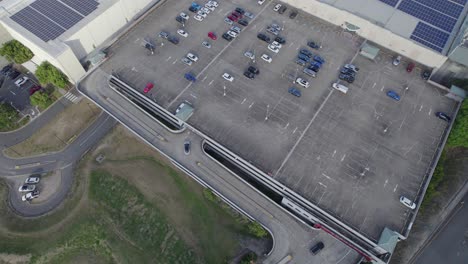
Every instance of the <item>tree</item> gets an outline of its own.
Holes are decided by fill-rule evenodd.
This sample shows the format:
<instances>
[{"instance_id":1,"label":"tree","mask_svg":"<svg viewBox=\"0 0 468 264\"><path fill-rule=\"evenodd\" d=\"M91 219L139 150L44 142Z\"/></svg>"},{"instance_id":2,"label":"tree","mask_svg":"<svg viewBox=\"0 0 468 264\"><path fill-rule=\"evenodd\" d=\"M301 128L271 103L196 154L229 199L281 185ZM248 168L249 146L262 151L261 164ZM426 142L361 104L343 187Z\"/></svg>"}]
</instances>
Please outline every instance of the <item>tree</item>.
<instances>
[{"instance_id":1,"label":"tree","mask_svg":"<svg viewBox=\"0 0 468 264\"><path fill-rule=\"evenodd\" d=\"M42 109L46 109L49 105L53 103L53 101L47 93L42 91L38 91L31 96L30 99L31 104L37 106Z\"/></svg>"},{"instance_id":2,"label":"tree","mask_svg":"<svg viewBox=\"0 0 468 264\"><path fill-rule=\"evenodd\" d=\"M51 64L49 62L45 61L39 65L35 73L36 76L41 84L45 85L50 83L58 87L63 88L67 86L68 84L68 77L62 72Z\"/></svg>"},{"instance_id":3,"label":"tree","mask_svg":"<svg viewBox=\"0 0 468 264\"><path fill-rule=\"evenodd\" d=\"M468 100L464 100L455 120L450 134L446 146L449 147L463 147L468 148Z\"/></svg>"},{"instance_id":4,"label":"tree","mask_svg":"<svg viewBox=\"0 0 468 264\"><path fill-rule=\"evenodd\" d=\"M18 114L16 110L11 106L7 104L3 103L1 104L0 105L0 130L3 131L11 130L11 129L15 128L15 123L18 117Z\"/></svg>"},{"instance_id":5,"label":"tree","mask_svg":"<svg viewBox=\"0 0 468 264\"><path fill-rule=\"evenodd\" d=\"M34 55L32 51L20 42L16 40L12 40L3 44L1 48L0 49L0 55L4 56L7 60L11 62L12 61L16 63L21 64L25 62L30 60Z\"/></svg>"},{"instance_id":6,"label":"tree","mask_svg":"<svg viewBox=\"0 0 468 264\"><path fill-rule=\"evenodd\" d=\"M250 222L247 227L249 233L256 237L261 238L265 237L269 234L267 232L259 223L255 222Z\"/></svg>"},{"instance_id":7,"label":"tree","mask_svg":"<svg viewBox=\"0 0 468 264\"><path fill-rule=\"evenodd\" d=\"M256 263L257 259L257 256L255 252L249 252L249 253L243 256L240 262L240 264L251 264Z\"/></svg>"}]
</instances>

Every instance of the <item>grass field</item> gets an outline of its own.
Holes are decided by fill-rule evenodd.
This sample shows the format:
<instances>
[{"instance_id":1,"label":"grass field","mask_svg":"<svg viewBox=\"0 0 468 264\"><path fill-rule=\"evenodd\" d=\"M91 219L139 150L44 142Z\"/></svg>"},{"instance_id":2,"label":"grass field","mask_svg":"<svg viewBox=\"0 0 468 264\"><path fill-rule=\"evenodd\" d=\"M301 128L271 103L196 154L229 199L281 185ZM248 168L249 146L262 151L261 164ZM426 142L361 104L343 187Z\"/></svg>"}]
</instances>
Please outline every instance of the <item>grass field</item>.
<instances>
[{"instance_id":1,"label":"grass field","mask_svg":"<svg viewBox=\"0 0 468 264\"><path fill-rule=\"evenodd\" d=\"M248 222L232 213L221 205L205 198L202 187L166 164L163 159L148 147L130 135L119 125L114 131L103 140L99 146L82 161L76 171L76 182L71 196L60 209L48 216L29 220L16 217L9 212L5 202L0 204L0 263L211 263L215 264L226 263L241 250L240 241L252 240L248 233ZM103 154L107 157L101 165L93 160L98 154ZM0 196L4 202L6 195L6 185L0 184Z\"/></svg>"},{"instance_id":2,"label":"grass field","mask_svg":"<svg viewBox=\"0 0 468 264\"><path fill-rule=\"evenodd\" d=\"M4 153L12 157L24 157L52 151L57 151L62 149L70 142L85 128L98 116L101 111L98 107L91 103L86 98L76 104L72 104L59 114L51 121L46 125L36 132L31 137L24 141L5 150Z\"/></svg>"}]
</instances>

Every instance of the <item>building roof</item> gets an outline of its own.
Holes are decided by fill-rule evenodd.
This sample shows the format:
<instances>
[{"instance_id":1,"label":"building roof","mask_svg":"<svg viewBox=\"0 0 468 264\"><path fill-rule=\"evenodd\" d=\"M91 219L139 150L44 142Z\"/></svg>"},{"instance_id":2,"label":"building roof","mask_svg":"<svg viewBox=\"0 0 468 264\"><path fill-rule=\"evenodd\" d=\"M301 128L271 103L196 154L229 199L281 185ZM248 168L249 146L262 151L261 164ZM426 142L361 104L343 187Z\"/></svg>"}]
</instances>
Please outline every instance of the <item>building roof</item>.
<instances>
[{"instance_id":1,"label":"building roof","mask_svg":"<svg viewBox=\"0 0 468 264\"><path fill-rule=\"evenodd\" d=\"M363 18L391 31L396 34L411 40L417 43L440 53L446 54L452 41L458 33L460 25L466 16L468 9L467 0L355 0L351 1L347 0L318 0L333 6L339 9L347 11Z\"/></svg>"}]
</instances>

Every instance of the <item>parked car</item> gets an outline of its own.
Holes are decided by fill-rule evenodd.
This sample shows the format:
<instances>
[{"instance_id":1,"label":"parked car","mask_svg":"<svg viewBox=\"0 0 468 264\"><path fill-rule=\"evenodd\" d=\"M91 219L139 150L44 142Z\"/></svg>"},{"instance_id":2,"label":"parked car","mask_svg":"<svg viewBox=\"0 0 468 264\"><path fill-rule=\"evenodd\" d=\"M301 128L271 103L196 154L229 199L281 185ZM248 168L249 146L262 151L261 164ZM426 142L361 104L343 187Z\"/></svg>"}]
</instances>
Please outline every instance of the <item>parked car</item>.
<instances>
[{"instance_id":1,"label":"parked car","mask_svg":"<svg viewBox=\"0 0 468 264\"><path fill-rule=\"evenodd\" d=\"M189 155L190 154L191 144L190 140L186 139L184 142L184 153L185 155Z\"/></svg>"},{"instance_id":2,"label":"parked car","mask_svg":"<svg viewBox=\"0 0 468 264\"><path fill-rule=\"evenodd\" d=\"M409 199L404 196L401 196L400 198L400 202L407 207L413 210L416 208L416 204Z\"/></svg>"},{"instance_id":3,"label":"parked car","mask_svg":"<svg viewBox=\"0 0 468 264\"><path fill-rule=\"evenodd\" d=\"M306 62L310 62L310 58L304 54L300 53L298 54L298 58L305 61Z\"/></svg>"},{"instance_id":4,"label":"parked car","mask_svg":"<svg viewBox=\"0 0 468 264\"><path fill-rule=\"evenodd\" d=\"M6 76L13 80L17 78L21 73L15 70L16 69L12 69L8 72L7 72Z\"/></svg>"},{"instance_id":5,"label":"parked car","mask_svg":"<svg viewBox=\"0 0 468 264\"><path fill-rule=\"evenodd\" d=\"M250 72L252 72L254 74L258 75L260 73L259 69L253 66L249 66L247 70Z\"/></svg>"},{"instance_id":6,"label":"parked car","mask_svg":"<svg viewBox=\"0 0 468 264\"><path fill-rule=\"evenodd\" d=\"M277 35L279 34L279 30L276 29L270 26L268 26L266 30L268 32L272 34Z\"/></svg>"},{"instance_id":7,"label":"parked car","mask_svg":"<svg viewBox=\"0 0 468 264\"><path fill-rule=\"evenodd\" d=\"M243 19L242 19L238 21L239 24L243 26L248 26L249 22L247 20Z\"/></svg>"},{"instance_id":8,"label":"parked car","mask_svg":"<svg viewBox=\"0 0 468 264\"><path fill-rule=\"evenodd\" d=\"M9 65L4 66L1 71L0 71L2 75L6 75L6 73L10 71L13 67L12 64L7 64Z\"/></svg>"},{"instance_id":9,"label":"parked car","mask_svg":"<svg viewBox=\"0 0 468 264\"><path fill-rule=\"evenodd\" d=\"M191 66L192 65L192 61L186 57L183 57L181 60L183 63L189 66Z\"/></svg>"},{"instance_id":10,"label":"parked car","mask_svg":"<svg viewBox=\"0 0 468 264\"><path fill-rule=\"evenodd\" d=\"M265 61L269 63L273 62L272 61L272 58L266 54L262 54L261 58Z\"/></svg>"},{"instance_id":11,"label":"parked car","mask_svg":"<svg viewBox=\"0 0 468 264\"><path fill-rule=\"evenodd\" d=\"M353 77L355 77L356 73L356 72L350 69L344 67L340 69L340 73L349 75Z\"/></svg>"},{"instance_id":12,"label":"parked car","mask_svg":"<svg viewBox=\"0 0 468 264\"><path fill-rule=\"evenodd\" d=\"M273 9L274 11L278 12L282 5L280 4L276 4Z\"/></svg>"},{"instance_id":13,"label":"parked car","mask_svg":"<svg viewBox=\"0 0 468 264\"><path fill-rule=\"evenodd\" d=\"M281 6L279 10L278 11L279 14L283 14L287 9L287 7L285 6Z\"/></svg>"},{"instance_id":14,"label":"parked car","mask_svg":"<svg viewBox=\"0 0 468 264\"><path fill-rule=\"evenodd\" d=\"M416 65L412 62L410 62L407 67L406 70L408 73L412 72L415 66Z\"/></svg>"},{"instance_id":15,"label":"parked car","mask_svg":"<svg viewBox=\"0 0 468 264\"><path fill-rule=\"evenodd\" d=\"M322 64L316 61L311 61L310 63L310 67L312 67L320 69L322 65Z\"/></svg>"},{"instance_id":16,"label":"parked car","mask_svg":"<svg viewBox=\"0 0 468 264\"><path fill-rule=\"evenodd\" d=\"M430 78L431 72L429 71L423 71L421 75L421 76L424 80L428 80Z\"/></svg>"},{"instance_id":17,"label":"parked car","mask_svg":"<svg viewBox=\"0 0 468 264\"><path fill-rule=\"evenodd\" d=\"M198 61L198 57L194 54L192 53L188 53L186 56L187 58L194 62L197 62Z\"/></svg>"},{"instance_id":18,"label":"parked car","mask_svg":"<svg viewBox=\"0 0 468 264\"><path fill-rule=\"evenodd\" d=\"M18 190L20 192L30 192L35 190L36 189L36 185L25 184L21 186L20 186Z\"/></svg>"},{"instance_id":19,"label":"parked car","mask_svg":"<svg viewBox=\"0 0 468 264\"><path fill-rule=\"evenodd\" d=\"M181 17L186 20L190 19L189 18L189 17L186 13L182 12L178 15Z\"/></svg>"},{"instance_id":20,"label":"parked car","mask_svg":"<svg viewBox=\"0 0 468 264\"><path fill-rule=\"evenodd\" d=\"M295 82L296 83L304 87L305 88L309 88L310 85L309 82L299 77L299 78L296 79Z\"/></svg>"},{"instance_id":21,"label":"parked car","mask_svg":"<svg viewBox=\"0 0 468 264\"><path fill-rule=\"evenodd\" d=\"M286 39L284 37L278 36L273 39L280 44L284 44L286 43Z\"/></svg>"},{"instance_id":22,"label":"parked car","mask_svg":"<svg viewBox=\"0 0 468 264\"><path fill-rule=\"evenodd\" d=\"M166 39L168 39L169 35L169 33L164 31L162 31L159 33L159 37Z\"/></svg>"},{"instance_id":23,"label":"parked car","mask_svg":"<svg viewBox=\"0 0 468 264\"><path fill-rule=\"evenodd\" d=\"M275 53L278 53L279 51L279 47L275 45L271 44L269 44L268 47L269 50Z\"/></svg>"},{"instance_id":24,"label":"parked car","mask_svg":"<svg viewBox=\"0 0 468 264\"><path fill-rule=\"evenodd\" d=\"M197 12L197 15L202 16L200 17L206 18L208 14L205 12L201 10Z\"/></svg>"},{"instance_id":25,"label":"parked car","mask_svg":"<svg viewBox=\"0 0 468 264\"><path fill-rule=\"evenodd\" d=\"M250 79L254 79L255 78L255 74L249 71L245 71L244 73L244 77L245 76Z\"/></svg>"},{"instance_id":26,"label":"parked car","mask_svg":"<svg viewBox=\"0 0 468 264\"><path fill-rule=\"evenodd\" d=\"M325 59L324 59L320 56L319 55L315 55L314 57L313 55L313 60L320 63L320 64L324 64L325 63Z\"/></svg>"},{"instance_id":27,"label":"parked car","mask_svg":"<svg viewBox=\"0 0 468 264\"><path fill-rule=\"evenodd\" d=\"M399 101L400 99L400 97L395 91L391 90L386 93L388 97L389 97L395 100L395 101Z\"/></svg>"},{"instance_id":28,"label":"parked car","mask_svg":"<svg viewBox=\"0 0 468 264\"><path fill-rule=\"evenodd\" d=\"M321 68L315 65L311 65L307 68L312 70L317 73L318 73L320 69Z\"/></svg>"},{"instance_id":29,"label":"parked car","mask_svg":"<svg viewBox=\"0 0 468 264\"><path fill-rule=\"evenodd\" d=\"M145 87L143 91L145 94L148 93L152 88L153 90L154 85L152 84L154 83L148 82Z\"/></svg>"},{"instance_id":30,"label":"parked car","mask_svg":"<svg viewBox=\"0 0 468 264\"><path fill-rule=\"evenodd\" d=\"M223 38L228 41L232 41L233 37L231 36L227 33L227 32L223 34L222 37Z\"/></svg>"},{"instance_id":31,"label":"parked car","mask_svg":"<svg viewBox=\"0 0 468 264\"><path fill-rule=\"evenodd\" d=\"M262 33L258 33L257 36L257 38L264 41L268 43L270 42L270 38L266 35Z\"/></svg>"},{"instance_id":32,"label":"parked car","mask_svg":"<svg viewBox=\"0 0 468 264\"><path fill-rule=\"evenodd\" d=\"M238 34L235 32L230 30L226 33L229 34L231 37L236 38Z\"/></svg>"},{"instance_id":33,"label":"parked car","mask_svg":"<svg viewBox=\"0 0 468 264\"><path fill-rule=\"evenodd\" d=\"M39 196L39 192L38 190L34 190L36 191L29 192L22 196L22 201L30 201L38 197Z\"/></svg>"},{"instance_id":34,"label":"parked car","mask_svg":"<svg viewBox=\"0 0 468 264\"><path fill-rule=\"evenodd\" d=\"M451 121L451 117L446 114L442 112L436 112L435 115L436 116L441 119L447 122L450 122Z\"/></svg>"},{"instance_id":35,"label":"parked car","mask_svg":"<svg viewBox=\"0 0 468 264\"><path fill-rule=\"evenodd\" d=\"M211 44L207 41L203 41L202 43L202 47L203 46L207 48L211 48Z\"/></svg>"},{"instance_id":36,"label":"parked car","mask_svg":"<svg viewBox=\"0 0 468 264\"><path fill-rule=\"evenodd\" d=\"M253 14L249 12L245 12L243 15L246 17L251 18L249 19L253 19L254 18L254 14Z\"/></svg>"},{"instance_id":37,"label":"parked car","mask_svg":"<svg viewBox=\"0 0 468 264\"><path fill-rule=\"evenodd\" d=\"M399 55L396 57L395 57L392 63L394 66L398 66L400 64L401 60L401 56Z\"/></svg>"},{"instance_id":38,"label":"parked car","mask_svg":"<svg viewBox=\"0 0 468 264\"><path fill-rule=\"evenodd\" d=\"M204 17L201 16L197 14L197 15L194 16L194 19L201 22L202 20L203 22Z\"/></svg>"},{"instance_id":39,"label":"parked car","mask_svg":"<svg viewBox=\"0 0 468 264\"><path fill-rule=\"evenodd\" d=\"M176 21L183 24L184 22L185 24L185 19L180 16L176 16Z\"/></svg>"},{"instance_id":40,"label":"parked car","mask_svg":"<svg viewBox=\"0 0 468 264\"><path fill-rule=\"evenodd\" d=\"M168 39L168 41L176 45L179 43L179 39L175 36L169 36Z\"/></svg>"},{"instance_id":41,"label":"parked car","mask_svg":"<svg viewBox=\"0 0 468 264\"><path fill-rule=\"evenodd\" d=\"M188 37L188 33L182 29L178 29L177 32L178 34L184 37Z\"/></svg>"},{"instance_id":42,"label":"parked car","mask_svg":"<svg viewBox=\"0 0 468 264\"><path fill-rule=\"evenodd\" d=\"M213 40L217 40L217 37L215 33L213 32L209 32L208 35L209 38Z\"/></svg>"},{"instance_id":43,"label":"parked car","mask_svg":"<svg viewBox=\"0 0 468 264\"><path fill-rule=\"evenodd\" d=\"M314 78L316 77L316 72L308 68L304 68L303 71L304 73Z\"/></svg>"},{"instance_id":44,"label":"parked car","mask_svg":"<svg viewBox=\"0 0 468 264\"><path fill-rule=\"evenodd\" d=\"M355 79L354 77L346 74L340 74L339 77L339 79L347 81L349 83L353 83Z\"/></svg>"},{"instance_id":45,"label":"parked car","mask_svg":"<svg viewBox=\"0 0 468 264\"><path fill-rule=\"evenodd\" d=\"M299 58L296 60L296 63L300 65L300 66L304 66L308 63L307 62Z\"/></svg>"},{"instance_id":46,"label":"parked car","mask_svg":"<svg viewBox=\"0 0 468 264\"><path fill-rule=\"evenodd\" d=\"M350 69L354 71L354 72L358 72L359 70L360 69L356 66L352 64L345 64L343 67L347 69Z\"/></svg>"},{"instance_id":47,"label":"parked car","mask_svg":"<svg viewBox=\"0 0 468 264\"><path fill-rule=\"evenodd\" d=\"M198 12L198 9L192 6L191 6L187 9L190 11L194 13Z\"/></svg>"},{"instance_id":48,"label":"parked car","mask_svg":"<svg viewBox=\"0 0 468 264\"><path fill-rule=\"evenodd\" d=\"M196 77L195 74L194 74L190 72L184 74L184 78L189 81L194 82L196 81Z\"/></svg>"},{"instance_id":49,"label":"parked car","mask_svg":"<svg viewBox=\"0 0 468 264\"><path fill-rule=\"evenodd\" d=\"M313 41L309 41L308 43L307 41L307 45L311 48L316 49L320 49L321 47L321 46L317 44L317 43Z\"/></svg>"},{"instance_id":50,"label":"parked car","mask_svg":"<svg viewBox=\"0 0 468 264\"><path fill-rule=\"evenodd\" d=\"M29 176L25 181L25 184L36 184L40 182L40 176L36 174L36 175Z\"/></svg>"},{"instance_id":51,"label":"parked car","mask_svg":"<svg viewBox=\"0 0 468 264\"><path fill-rule=\"evenodd\" d=\"M245 14L245 10L239 7L236 7L235 10L237 12L240 14Z\"/></svg>"},{"instance_id":52,"label":"parked car","mask_svg":"<svg viewBox=\"0 0 468 264\"><path fill-rule=\"evenodd\" d=\"M38 85L36 85L32 87L29 89L29 95L32 95L36 92L42 89L42 87Z\"/></svg>"},{"instance_id":53,"label":"parked car","mask_svg":"<svg viewBox=\"0 0 468 264\"><path fill-rule=\"evenodd\" d=\"M217 1L211 0L209 1L208 2L208 3L215 7L218 7L219 6Z\"/></svg>"},{"instance_id":54,"label":"parked car","mask_svg":"<svg viewBox=\"0 0 468 264\"><path fill-rule=\"evenodd\" d=\"M301 97L301 91L298 89L294 87L290 87L288 90L289 93L297 97Z\"/></svg>"},{"instance_id":55,"label":"parked car","mask_svg":"<svg viewBox=\"0 0 468 264\"><path fill-rule=\"evenodd\" d=\"M232 14L227 17L227 18L234 22L236 22L240 19L238 17L234 16Z\"/></svg>"},{"instance_id":56,"label":"parked car","mask_svg":"<svg viewBox=\"0 0 468 264\"><path fill-rule=\"evenodd\" d=\"M262 5L266 0L258 0L257 4L258 2L258 5Z\"/></svg>"},{"instance_id":57,"label":"parked car","mask_svg":"<svg viewBox=\"0 0 468 264\"><path fill-rule=\"evenodd\" d=\"M296 17L298 13L297 10L291 10L289 17L291 19L297 18Z\"/></svg>"},{"instance_id":58,"label":"parked car","mask_svg":"<svg viewBox=\"0 0 468 264\"><path fill-rule=\"evenodd\" d=\"M344 85L338 83L334 83L333 82L332 87L335 89L345 94L347 93L348 89L348 87Z\"/></svg>"},{"instance_id":59,"label":"parked car","mask_svg":"<svg viewBox=\"0 0 468 264\"><path fill-rule=\"evenodd\" d=\"M306 49L302 49L298 52L301 54L303 54L309 57L310 58L311 58L313 57L313 53Z\"/></svg>"},{"instance_id":60,"label":"parked car","mask_svg":"<svg viewBox=\"0 0 468 264\"><path fill-rule=\"evenodd\" d=\"M255 56L252 51L246 51L244 54L244 56L248 57L249 59L254 60L255 58Z\"/></svg>"},{"instance_id":61,"label":"parked car","mask_svg":"<svg viewBox=\"0 0 468 264\"><path fill-rule=\"evenodd\" d=\"M15 85L18 87L20 87L26 83L29 79L28 77L24 76L15 81Z\"/></svg>"},{"instance_id":62,"label":"parked car","mask_svg":"<svg viewBox=\"0 0 468 264\"><path fill-rule=\"evenodd\" d=\"M232 75L231 77L231 75L227 73L223 73L222 77L226 80L230 82L232 82L234 79Z\"/></svg>"},{"instance_id":63,"label":"parked car","mask_svg":"<svg viewBox=\"0 0 468 264\"><path fill-rule=\"evenodd\" d=\"M227 16L224 20L224 22L230 25L234 24L233 23L233 21L228 17Z\"/></svg>"},{"instance_id":64,"label":"parked car","mask_svg":"<svg viewBox=\"0 0 468 264\"><path fill-rule=\"evenodd\" d=\"M314 255L315 255L324 248L324 246L323 242L319 242L310 248L310 252Z\"/></svg>"}]
</instances>

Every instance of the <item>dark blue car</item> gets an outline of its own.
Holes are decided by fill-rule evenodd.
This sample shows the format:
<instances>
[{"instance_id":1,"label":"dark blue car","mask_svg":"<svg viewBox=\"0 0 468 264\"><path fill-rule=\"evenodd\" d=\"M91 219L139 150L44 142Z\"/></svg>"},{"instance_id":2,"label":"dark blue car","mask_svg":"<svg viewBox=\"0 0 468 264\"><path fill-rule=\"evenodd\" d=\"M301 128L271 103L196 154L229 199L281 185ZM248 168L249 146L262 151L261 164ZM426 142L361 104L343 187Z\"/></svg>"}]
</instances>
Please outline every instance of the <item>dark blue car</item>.
<instances>
[{"instance_id":1,"label":"dark blue car","mask_svg":"<svg viewBox=\"0 0 468 264\"><path fill-rule=\"evenodd\" d=\"M387 92L387 96L388 96L393 99L397 101L401 100L400 99L400 97L395 91L391 90Z\"/></svg>"},{"instance_id":2,"label":"dark blue car","mask_svg":"<svg viewBox=\"0 0 468 264\"><path fill-rule=\"evenodd\" d=\"M316 61L311 61L310 63L310 67L317 68L321 68L322 64Z\"/></svg>"},{"instance_id":3,"label":"dark blue car","mask_svg":"<svg viewBox=\"0 0 468 264\"><path fill-rule=\"evenodd\" d=\"M183 76L188 80L194 82L196 81L196 76L195 78L194 74L190 73L187 73Z\"/></svg>"},{"instance_id":4,"label":"dark blue car","mask_svg":"<svg viewBox=\"0 0 468 264\"><path fill-rule=\"evenodd\" d=\"M313 53L310 51L306 49L302 49L298 52L301 54L303 54L309 57L310 58L314 57L313 56Z\"/></svg>"},{"instance_id":5,"label":"dark blue car","mask_svg":"<svg viewBox=\"0 0 468 264\"><path fill-rule=\"evenodd\" d=\"M325 62L325 60L321 57L319 55L315 55L313 58L313 60L319 62L320 64L324 64Z\"/></svg>"},{"instance_id":6,"label":"dark blue car","mask_svg":"<svg viewBox=\"0 0 468 264\"><path fill-rule=\"evenodd\" d=\"M288 89L288 92L293 95L299 97L301 97L301 91L293 87L292 87Z\"/></svg>"},{"instance_id":7,"label":"dark blue car","mask_svg":"<svg viewBox=\"0 0 468 264\"><path fill-rule=\"evenodd\" d=\"M306 62L310 62L310 58L306 55L301 53L298 54L298 59L300 59Z\"/></svg>"}]
</instances>

